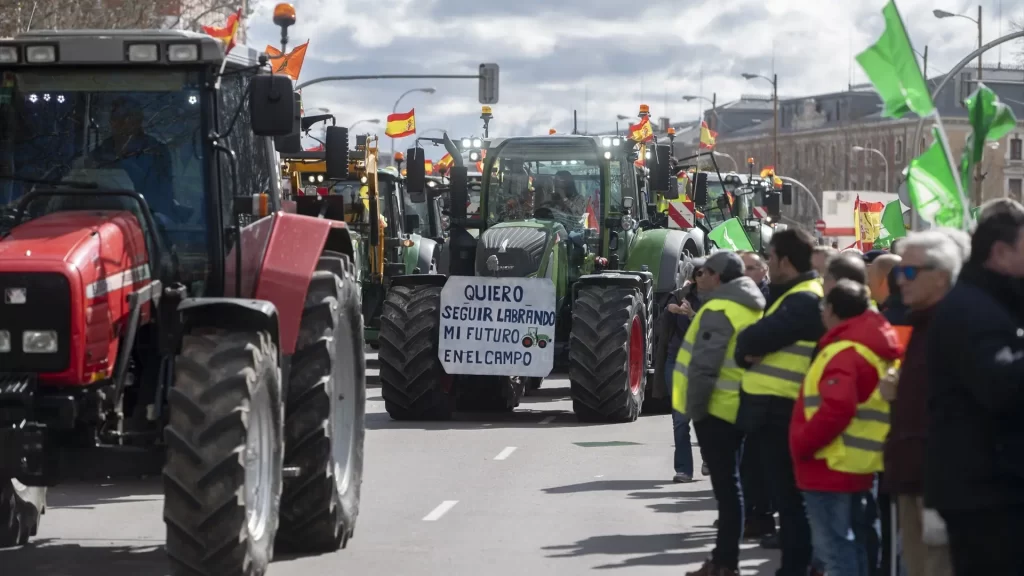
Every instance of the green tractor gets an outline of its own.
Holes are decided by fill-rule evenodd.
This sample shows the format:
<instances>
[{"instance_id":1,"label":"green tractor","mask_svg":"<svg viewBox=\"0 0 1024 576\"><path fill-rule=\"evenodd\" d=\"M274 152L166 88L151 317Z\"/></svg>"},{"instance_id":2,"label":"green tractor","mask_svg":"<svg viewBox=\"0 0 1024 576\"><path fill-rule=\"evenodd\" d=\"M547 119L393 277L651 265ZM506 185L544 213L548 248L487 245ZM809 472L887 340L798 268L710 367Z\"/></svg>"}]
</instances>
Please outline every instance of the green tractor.
<instances>
[{"instance_id":1,"label":"green tractor","mask_svg":"<svg viewBox=\"0 0 1024 576\"><path fill-rule=\"evenodd\" d=\"M387 412L396 420L447 419L457 410L514 409L525 392L555 370L568 370L574 411L582 422L624 422L637 419L650 393L667 388L653 378L654 317L670 292L677 288L691 257L706 252L703 230L670 230L653 224L654 206L650 191L669 188L668 161L650 171L651 187L636 177L634 143L589 136L509 137L489 147L482 175L479 218L467 218L467 168L455 153L448 207L450 260L448 274L394 277L385 301L380 336L382 394ZM423 189L423 178L409 170L409 190ZM668 159L668 146L657 146L658 155Z\"/></svg>"}]
</instances>

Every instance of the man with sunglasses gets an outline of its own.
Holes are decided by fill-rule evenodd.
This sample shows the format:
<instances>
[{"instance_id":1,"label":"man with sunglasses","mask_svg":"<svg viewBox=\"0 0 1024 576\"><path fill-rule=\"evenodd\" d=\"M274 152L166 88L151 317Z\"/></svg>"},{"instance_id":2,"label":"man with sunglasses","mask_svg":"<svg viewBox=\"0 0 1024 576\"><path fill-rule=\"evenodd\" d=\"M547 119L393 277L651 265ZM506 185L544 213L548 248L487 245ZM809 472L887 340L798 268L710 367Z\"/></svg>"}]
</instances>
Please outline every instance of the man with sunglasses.
<instances>
[{"instance_id":1,"label":"man with sunglasses","mask_svg":"<svg viewBox=\"0 0 1024 576\"><path fill-rule=\"evenodd\" d=\"M956 284L935 311L928 333L927 348L929 426L925 470L925 505L938 510L945 522L953 565L957 576L979 574L1024 575L1024 559L1019 550L1024 538L1024 380L1024 292L1021 288L1024 277L1024 205L1005 198L984 204L971 243L970 257ZM918 276L929 269L924 267L909 274Z\"/></svg>"},{"instance_id":2,"label":"man with sunglasses","mask_svg":"<svg viewBox=\"0 0 1024 576\"><path fill-rule=\"evenodd\" d=\"M927 345L929 329L936 307L954 285L962 267L963 260L959 249L947 235L937 229L910 234L899 246L902 262L893 268L903 302L909 309L909 320L912 330L895 387L890 379L884 379L881 384L882 393L891 404L890 429L885 448L885 473L882 480L883 488L897 503L903 557L909 576L948 576L952 574L948 547L928 545L923 538L923 517L922 497L924 490L925 457L928 435L928 378Z\"/></svg>"}]
</instances>

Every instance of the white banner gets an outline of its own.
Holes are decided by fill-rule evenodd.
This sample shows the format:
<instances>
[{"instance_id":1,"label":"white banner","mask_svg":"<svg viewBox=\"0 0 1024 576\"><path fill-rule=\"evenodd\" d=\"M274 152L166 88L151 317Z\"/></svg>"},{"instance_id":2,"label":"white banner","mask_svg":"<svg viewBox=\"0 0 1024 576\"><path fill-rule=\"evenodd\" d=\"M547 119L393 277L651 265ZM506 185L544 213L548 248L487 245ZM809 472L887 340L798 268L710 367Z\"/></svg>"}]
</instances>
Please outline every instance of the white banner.
<instances>
[{"instance_id":1,"label":"white banner","mask_svg":"<svg viewBox=\"0 0 1024 576\"><path fill-rule=\"evenodd\" d=\"M438 356L448 374L457 374L547 377L553 368L554 358L556 303L554 285L550 279L526 278L500 278L453 276L447 280L441 295L441 314Z\"/></svg>"}]
</instances>

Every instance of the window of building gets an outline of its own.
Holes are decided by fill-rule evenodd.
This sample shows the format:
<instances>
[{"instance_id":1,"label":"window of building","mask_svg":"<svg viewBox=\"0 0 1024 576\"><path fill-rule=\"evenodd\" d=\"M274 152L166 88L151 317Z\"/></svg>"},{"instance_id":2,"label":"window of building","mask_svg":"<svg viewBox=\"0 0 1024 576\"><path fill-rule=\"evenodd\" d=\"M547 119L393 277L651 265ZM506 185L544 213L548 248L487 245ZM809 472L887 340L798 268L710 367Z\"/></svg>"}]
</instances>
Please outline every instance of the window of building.
<instances>
[{"instance_id":1,"label":"window of building","mask_svg":"<svg viewBox=\"0 0 1024 576\"><path fill-rule=\"evenodd\" d=\"M1024 187L1024 180L1017 178L1019 179L1009 179L1009 197L1019 201L1024 201L1024 190L1021 189Z\"/></svg>"},{"instance_id":2,"label":"window of building","mask_svg":"<svg viewBox=\"0 0 1024 576\"><path fill-rule=\"evenodd\" d=\"M903 142L902 138L896 138L894 152L894 159L897 164L903 162L903 155L904 149Z\"/></svg>"},{"instance_id":3,"label":"window of building","mask_svg":"<svg viewBox=\"0 0 1024 576\"><path fill-rule=\"evenodd\" d=\"M1011 140L1010 145L1010 159L1018 161L1024 159L1024 141L1020 137L1016 137Z\"/></svg>"},{"instance_id":4,"label":"window of building","mask_svg":"<svg viewBox=\"0 0 1024 576\"><path fill-rule=\"evenodd\" d=\"M826 211L828 215L838 215L838 200L834 197L827 199L826 204Z\"/></svg>"}]
</instances>

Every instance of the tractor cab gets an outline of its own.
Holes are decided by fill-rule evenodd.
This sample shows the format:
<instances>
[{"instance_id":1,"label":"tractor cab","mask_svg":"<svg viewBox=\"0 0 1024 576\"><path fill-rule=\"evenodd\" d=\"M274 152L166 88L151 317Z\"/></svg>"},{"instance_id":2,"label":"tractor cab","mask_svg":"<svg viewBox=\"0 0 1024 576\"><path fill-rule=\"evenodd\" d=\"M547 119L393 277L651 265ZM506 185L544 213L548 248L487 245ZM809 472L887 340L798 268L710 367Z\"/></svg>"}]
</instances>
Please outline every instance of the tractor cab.
<instances>
[{"instance_id":1,"label":"tractor cab","mask_svg":"<svg viewBox=\"0 0 1024 576\"><path fill-rule=\"evenodd\" d=\"M24 545L36 532L44 502L27 498L18 486L41 490L72 479L104 481L162 475L170 573L264 573L273 549L333 551L342 547L354 529L360 479L365 396L357 285L352 274L352 246L344 223L306 215L283 202L273 139L296 133L299 119L291 79L271 72L266 54L233 42L240 15L212 35L175 30L42 30L0 39L0 290L0 515L0 547ZM273 12L285 45L295 14L293 6L280 3ZM337 173L337 133L329 129L325 172ZM327 448L317 453L297 452L293 434ZM325 519L315 525L304 521L312 515Z\"/></svg>"}]
</instances>

